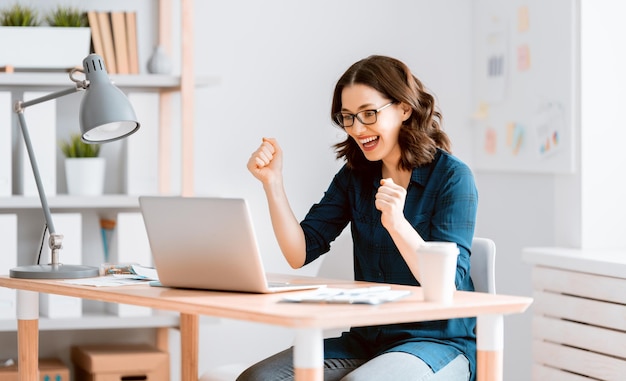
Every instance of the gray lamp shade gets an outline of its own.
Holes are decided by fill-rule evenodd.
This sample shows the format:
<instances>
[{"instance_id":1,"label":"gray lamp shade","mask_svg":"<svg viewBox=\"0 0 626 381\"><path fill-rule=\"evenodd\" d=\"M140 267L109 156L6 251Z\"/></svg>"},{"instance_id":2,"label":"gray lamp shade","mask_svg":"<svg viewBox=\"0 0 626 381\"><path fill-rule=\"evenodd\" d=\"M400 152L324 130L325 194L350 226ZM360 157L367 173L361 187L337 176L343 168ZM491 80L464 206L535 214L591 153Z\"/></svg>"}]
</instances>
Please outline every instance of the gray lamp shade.
<instances>
[{"instance_id":1,"label":"gray lamp shade","mask_svg":"<svg viewBox=\"0 0 626 381\"><path fill-rule=\"evenodd\" d=\"M81 101L79 121L82 134L82 140L88 143L105 143L123 138L137 131L140 125L137 120L135 113L126 95L110 81L102 58L96 54L91 54L82 61L86 77L89 84Z\"/></svg>"}]
</instances>

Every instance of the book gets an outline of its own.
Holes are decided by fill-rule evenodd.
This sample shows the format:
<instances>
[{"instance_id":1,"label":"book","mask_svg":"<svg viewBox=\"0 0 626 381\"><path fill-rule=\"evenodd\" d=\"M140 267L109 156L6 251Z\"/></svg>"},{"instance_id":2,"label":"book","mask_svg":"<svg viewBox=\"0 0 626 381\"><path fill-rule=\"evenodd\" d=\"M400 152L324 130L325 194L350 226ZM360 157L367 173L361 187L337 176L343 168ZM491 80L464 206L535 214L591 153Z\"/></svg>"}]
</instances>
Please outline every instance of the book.
<instances>
[{"instance_id":1,"label":"book","mask_svg":"<svg viewBox=\"0 0 626 381\"><path fill-rule=\"evenodd\" d=\"M109 12L97 12L98 21L103 48L104 55L102 55L108 74L115 74L118 72L117 69L115 51L113 37Z\"/></svg>"},{"instance_id":2,"label":"book","mask_svg":"<svg viewBox=\"0 0 626 381\"><path fill-rule=\"evenodd\" d=\"M129 74L129 68L128 53L127 40L126 21L125 12L115 11L110 13L111 26L115 53L117 73L120 74Z\"/></svg>"},{"instance_id":3,"label":"book","mask_svg":"<svg viewBox=\"0 0 626 381\"><path fill-rule=\"evenodd\" d=\"M89 26L91 31L92 45L92 52L99 55L104 58L104 51L102 43L102 38L98 20L97 12L93 11L87 12Z\"/></svg>"},{"instance_id":4,"label":"book","mask_svg":"<svg viewBox=\"0 0 626 381\"><path fill-rule=\"evenodd\" d=\"M140 74L139 66L138 49L137 24L137 19L136 12L125 12L126 23L127 41L128 52L129 74Z\"/></svg>"}]
</instances>

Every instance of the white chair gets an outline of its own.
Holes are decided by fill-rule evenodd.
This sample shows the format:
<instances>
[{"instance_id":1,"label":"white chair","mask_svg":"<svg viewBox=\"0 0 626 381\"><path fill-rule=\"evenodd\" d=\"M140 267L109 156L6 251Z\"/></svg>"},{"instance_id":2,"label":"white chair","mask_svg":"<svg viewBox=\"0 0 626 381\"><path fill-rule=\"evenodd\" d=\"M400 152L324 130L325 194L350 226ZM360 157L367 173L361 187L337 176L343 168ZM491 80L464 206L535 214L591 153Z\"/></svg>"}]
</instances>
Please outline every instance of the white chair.
<instances>
[{"instance_id":1,"label":"white chair","mask_svg":"<svg viewBox=\"0 0 626 381\"><path fill-rule=\"evenodd\" d=\"M494 242L490 239L474 237L472 245L470 261L471 265L470 272L476 291L494 294L496 293L495 284L495 265L496 247ZM490 327L494 330L488 335L477 335L477 372L479 373L485 370L485 368L499 362L496 366L502 367L502 359L501 354L504 347L504 324L502 315L479 315L477 318L477 326Z\"/></svg>"},{"instance_id":2,"label":"white chair","mask_svg":"<svg viewBox=\"0 0 626 381\"><path fill-rule=\"evenodd\" d=\"M495 264L496 248L495 244L491 239L474 237L471 249L470 264L470 272L476 291L495 294ZM237 375L247 368L247 364L235 364L224 365L202 375L199 381L231 381L236 379Z\"/></svg>"},{"instance_id":3,"label":"white chair","mask_svg":"<svg viewBox=\"0 0 626 381\"><path fill-rule=\"evenodd\" d=\"M476 291L494 294L496 293L495 279L495 266L496 248L495 244L491 239L485 238L474 237L471 248L470 265L470 272Z\"/></svg>"}]
</instances>

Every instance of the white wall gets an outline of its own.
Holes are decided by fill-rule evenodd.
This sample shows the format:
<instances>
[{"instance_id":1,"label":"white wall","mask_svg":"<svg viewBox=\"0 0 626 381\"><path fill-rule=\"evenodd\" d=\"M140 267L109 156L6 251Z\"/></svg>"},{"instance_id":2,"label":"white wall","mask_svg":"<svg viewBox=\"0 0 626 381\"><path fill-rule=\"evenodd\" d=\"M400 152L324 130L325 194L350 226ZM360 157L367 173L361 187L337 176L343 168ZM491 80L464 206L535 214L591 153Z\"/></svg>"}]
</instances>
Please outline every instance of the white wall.
<instances>
[{"instance_id":1,"label":"white wall","mask_svg":"<svg viewBox=\"0 0 626 381\"><path fill-rule=\"evenodd\" d=\"M196 72L221 76L222 82L218 87L198 90L196 101L196 193L243 196L250 200L264 248L270 252L277 247L268 222L266 203L260 184L247 171L245 166L250 154L266 135L277 137L285 152L285 183L297 216L303 216L313 202L319 199L341 163L335 160L331 145L343 139L343 132L332 126L329 116L331 95L335 82L351 63L370 54L389 54L404 60L439 97L444 114L445 126L452 137L457 155L467 159L469 154L467 120L470 92L469 4L463 0L437 2L417 1L331 1L297 2L273 0L260 2L239 0L226 2L196 2ZM283 270L283 259L267 253L268 267Z\"/></svg>"},{"instance_id":2,"label":"white wall","mask_svg":"<svg viewBox=\"0 0 626 381\"><path fill-rule=\"evenodd\" d=\"M580 213L577 217L580 235L577 240L564 241L563 245L576 243L578 247L589 249L596 248L625 249L626 245L623 236L625 229L626 200L623 196L624 192L623 165L626 161L626 152L623 147L626 136L626 130L623 117L624 99L623 89L626 84L626 75L624 68L626 61L626 53L622 46L621 40L626 32L626 25L620 17L626 10L626 3L607 0L594 1L579 0L581 5L581 61L580 65L581 91L581 121L580 142L581 156L580 171L576 178L579 183L578 203L580 204ZM567 218L568 212L565 208L559 215ZM567 227L567 222L559 225Z\"/></svg>"}]
</instances>

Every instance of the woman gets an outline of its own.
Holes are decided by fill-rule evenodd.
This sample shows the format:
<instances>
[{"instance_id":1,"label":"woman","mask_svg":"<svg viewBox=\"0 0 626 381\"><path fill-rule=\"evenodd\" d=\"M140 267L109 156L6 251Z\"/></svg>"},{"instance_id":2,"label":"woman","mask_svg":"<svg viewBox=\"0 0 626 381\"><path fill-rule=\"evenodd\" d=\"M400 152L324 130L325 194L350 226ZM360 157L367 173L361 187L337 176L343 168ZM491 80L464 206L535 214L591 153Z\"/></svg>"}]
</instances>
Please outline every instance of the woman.
<instances>
[{"instance_id":1,"label":"woman","mask_svg":"<svg viewBox=\"0 0 626 381\"><path fill-rule=\"evenodd\" d=\"M300 224L292 212L283 185L281 148L276 140L264 138L262 144L250 157L247 168L262 184L268 201L272 225L283 255L293 268L300 268L330 250L330 244L350 222L354 246L354 275L356 280L419 286L419 262L415 253L425 241L454 241L460 249L455 280L457 289L471 291L469 252L474 232L478 193L469 167L450 154L450 140L441 127L441 116L431 95L405 64L393 58L382 56L371 56L352 65L339 80L334 91L331 113L333 121L347 133L346 140L335 145L337 156L346 162L334 178L321 201L313 206ZM352 328L337 338L326 339L324 343L324 380L394 380L473 380L475 376L475 319L468 318L439 321ZM288 349L254 365L243 373L238 380L293 380L292 351Z\"/></svg>"}]
</instances>

